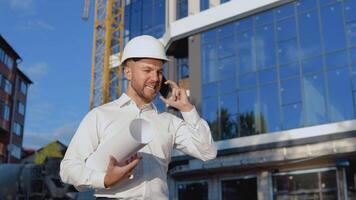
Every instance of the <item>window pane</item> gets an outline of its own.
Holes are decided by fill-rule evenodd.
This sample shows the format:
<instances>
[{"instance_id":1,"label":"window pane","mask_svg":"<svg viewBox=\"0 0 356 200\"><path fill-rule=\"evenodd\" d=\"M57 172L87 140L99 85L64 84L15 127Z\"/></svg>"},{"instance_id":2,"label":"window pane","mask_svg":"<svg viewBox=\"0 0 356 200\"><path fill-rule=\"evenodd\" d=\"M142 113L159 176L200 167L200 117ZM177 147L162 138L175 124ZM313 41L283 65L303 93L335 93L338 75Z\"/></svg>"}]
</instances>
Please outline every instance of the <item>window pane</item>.
<instances>
[{"instance_id":1,"label":"window pane","mask_svg":"<svg viewBox=\"0 0 356 200\"><path fill-rule=\"evenodd\" d=\"M260 26L256 28L255 44L256 46L256 63L258 68L263 69L268 67L273 66L276 64L275 43L274 29L272 24L261 26Z\"/></svg>"},{"instance_id":2,"label":"window pane","mask_svg":"<svg viewBox=\"0 0 356 200\"><path fill-rule=\"evenodd\" d=\"M354 63L356 63L356 48L352 48L354 49L350 49L351 58L351 62Z\"/></svg>"},{"instance_id":3,"label":"window pane","mask_svg":"<svg viewBox=\"0 0 356 200\"><path fill-rule=\"evenodd\" d=\"M235 77L236 73L235 71L236 69L236 61L234 56L225 58L219 60L219 69L218 67L219 73L219 80L226 80L224 79Z\"/></svg>"},{"instance_id":4,"label":"window pane","mask_svg":"<svg viewBox=\"0 0 356 200\"><path fill-rule=\"evenodd\" d=\"M234 79L229 79L220 81L219 84L219 88L220 94L229 93L236 91L237 87L237 82L236 78L232 78Z\"/></svg>"},{"instance_id":5,"label":"window pane","mask_svg":"<svg viewBox=\"0 0 356 200\"><path fill-rule=\"evenodd\" d=\"M257 200L257 182L256 178L250 178L248 179L240 179L228 180L224 180L221 182L222 194L222 199L225 200L234 200L238 198L239 197L243 197L243 199L253 200Z\"/></svg>"},{"instance_id":6,"label":"window pane","mask_svg":"<svg viewBox=\"0 0 356 200\"><path fill-rule=\"evenodd\" d=\"M291 39L296 37L296 26L295 17L291 17L277 22L277 31L278 41L281 41Z\"/></svg>"},{"instance_id":7,"label":"window pane","mask_svg":"<svg viewBox=\"0 0 356 200\"><path fill-rule=\"evenodd\" d=\"M212 97L214 98L207 98L203 100L202 105L202 114L203 118L207 121L210 127L214 140L219 140L221 139L219 130L218 115L218 98L216 97Z\"/></svg>"},{"instance_id":8,"label":"window pane","mask_svg":"<svg viewBox=\"0 0 356 200\"><path fill-rule=\"evenodd\" d=\"M261 113L260 119L261 121L261 132L263 133L272 132L280 130L280 117L279 106L278 89L277 84L271 84L269 85L261 86L260 91L260 95L261 101L260 99Z\"/></svg>"},{"instance_id":9,"label":"window pane","mask_svg":"<svg viewBox=\"0 0 356 200\"><path fill-rule=\"evenodd\" d=\"M291 63L293 64L284 65L279 68L280 74L280 78L283 79L290 77L292 77L299 76L300 72L299 64L297 63Z\"/></svg>"},{"instance_id":10,"label":"window pane","mask_svg":"<svg viewBox=\"0 0 356 200\"><path fill-rule=\"evenodd\" d=\"M308 10L316 8L317 4L316 0L299 0L297 3L297 10L299 13L304 12Z\"/></svg>"},{"instance_id":11,"label":"window pane","mask_svg":"<svg viewBox=\"0 0 356 200\"><path fill-rule=\"evenodd\" d=\"M198 182L196 183L192 183L178 184L178 199L181 200L188 200L192 199L197 200L208 200L208 186L207 182Z\"/></svg>"},{"instance_id":12,"label":"window pane","mask_svg":"<svg viewBox=\"0 0 356 200\"><path fill-rule=\"evenodd\" d=\"M213 42L215 42L217 38L217 33L216 29L213 29L202 33L201 36L202 43Z\"/></svg>"},{"instance_id":13,"label":"window pane","mask_svg":"<svg viewBox=\"0 0 356 200\"><path fill-rule=\"evenodd\" d=\"M235 28L237 32L242 32L250 30L253 28L253 22L252 17L247 17L249 18L245 18L236 22L235 24Z\"/></svg>"},{"instance_id":14,"label":"window pane","mask_svg":"<svg viewBox=\"0 0 356 200\"><path fill-rule=\"evenodd\" d=\"M176 18L177 20L185 17L188 16L188 1L186 0L177 0L177 11L176 16L177 14Z\"/></svg>"},{"instance_id":15,"label":"window pane","mask_svg":"<svg viewBox=\"0 0 356 200\"><path fill-rule=\"evenodd\" d=\"M216 81L215 83L208 84L204 84L202 90L202 95L204 98L207 97L217 96L218 94L218 89Z\"/></svg>"},{"instance_id":16,"label":"window pane","mask_svg":"<svg viewBox=\"0 0 356 200\"><path fill-rule=\"evenodd\" d=\"M350 22L356 20L356 1L352 0L345 0L344 2L345 18L346 22Z\"/></svg>"},{"instance_id":17,"label":"window pane","mask_svg":"<svg viewBox=\"0 0 356 200\"><path fill-rule=\"evenodd\" d=\"M256 71L256 67L254 63L255 62L254 53L253 43L254 43L253 39L253 35L252 31L248 31L248 32L241 33L237 35L237 39L236 43L238 44L239 66L239 74L248 73L246 72Z\"/></svg>"},{"instance_id":18,"label":"window pane","mask_svg":"<svg viewBox=\"0 0 356 200\"><path fill-rule=\"evenodd\" d=\"M277 10L275 11L276 15L275 15L277 19L281 19L295 14L294 7L295 3L290 3L283 6L281 6L275 9Z\"/></svg>"},{"instance_id":19,"label":"window pane","mask_svg":"<svg viewBox=\"0 0 356 200\"><path fill-rule=\"evenodd\" d=\"M260 84L264 84L276 81L277 78L276 69L274 68L270 69L264 70L263 71L259 71L259 80Z\"/></svg>"},{"instance_id":20,"label":"window pane","mask_svg":"<svg viewBox=\"0 0 356 200\"><path fill-rule=\"evenodd\" d=\"M209 9L209 0L200 0L200 11L201 11Z\"/></svg>"},{"instance_id":21,"label":"window pane","mask_svg":"<svg viewBox=\"0 0 356 200\"><path fill-rule=\"evenodd\" d=\"M250 87L252 87L256 86L256 73L249 73L251 74L247 74L239 77L239 88L242 89Z\"/></svg>"},{"instance_id":22,"label":"window pane","mask_svg":"<svg viewBox=\"0 0 356 200\"><path fill-rule=\"evenodd\" d=\"M221 26L218 28L217 27L218 34L218 38L220 39L231 36L234 34L234 24L232 23L228 23L228 24Z\"/></svg>"},{"instance_id":23,"label":"window pane","mask_svg":"<svg viewBox=\"0 0 356 200\"><path fill-rule=\"evenodd\" d=\"M254 89L244 90L239 92L239 117L238 121L240 128L240 136L245 136L252 135L257 133L257 122L255 114L256 113L257 103L257 95L256 88L252 88Z\"/></svg>"},{"instance_id":24,"label":"window pane","mask_svg":"<svg viewBox=\"0 0 356 200\"><path fill-rule=\"evenodd\" d=\"M334 69L341 66L345 66L348 65L348 57L346 51L340 51L335 53L329 54L327 55L325 61L326 59L326 68L329 69Z\"/></svg>"},{"instance_id":25,"label":"window pane","mask_svg":"<svg viewBox=\"0 0 356 200\"><path fill-rule=\"evenodd\" d=\"M323 62L322 57L316 57L311 59L305 60L302 62L303 70L303 74L307 74L321 72L323 69Z\"/></svg>"},{"instance_id":26,"label":"window pane","mask_svg":"<svg viewBox=\"0 0 356 200\"><path fill-rule=\"evenodd\" d=\"M349 73L347 68L343 68L345 69L340 69L327 72L328 83L328 87L329 93L328 91L329 103L329 115L331 121L339 121L343 120L352 119L354 115L353 112L352 96L351 85L349 77Z\"/></svg>"},{"instance_id":27,"label":"window pane","mask_svg":"<svg viewBox=\"0 0 356 200\"><path fill-rule=\"evenodd\" d=\"M254 20L256 25L259 25L269 23L273 21L273 14L272 10L268 10L270 11L266 11L260 14L254 16Z\"/></svg>"},{"instance_id":28,"label":"window pane","mask_svg":"<svg viewBox=\"0 0 356 200\"><path fill-rule=\"evenodd\" d=\"M356 46L356 22L351 22L353 23L348 23L346 26L347 35L348 43L351 46Z\"/></svg>"},{"instance_id":29,"label":"window pane","mask_svg":"<svg viewBox=\"0 0 356 200\"><path fill-rule=\"evenodd\" d=\"M300 44L301 46L300 53L302 57L310 57L318 55L322 54L321 53L321 48L320 37L319 24L318 15L316 11L313 11L299 15L299 20L300 40Z\"/></svg>"},{"instance_id":30,"label":"window pane","mask_svg":"<svg viewBox=\"0 0 356 200\"><path fill-rule=\"evenodd\" d=\"M304 108L306 115L306 125L310 125L321 124L327 122L326 113L325 91L324 80L323 74L317 74L315 75L307 76L303 78L304 93L305 101L305 108Z\"/></svg>"},{"instance_id":31,"label":"window pane","mask_svg":"<svg viewBox=\"0 0 356 200\"><path fill-rule=\"evenodd\" d=\"M301 95L300 84L300 80L299 78L297 79L292 79L281 81L281 88L282 104L284 105L293 103L302 101L301 100Z\"/></svg>"},{"instance_id":32,"label":"window pane","mask_svg":"<svg viewBox=\"0 0 356 200\"><path fill-rule=\"evenodd\" d=\"M281 42L278 43L278 51L279 61L281 65L290 63L296 61L298 58L298 52L297 43L296 39L292 39L290 40L289 40Z\"/></svg>"},{"instance_id":33,"label":"window pane","mask_svg":"<svg viewBox=\"0 0 356 200\"><path fill-rule=\"evenodd\" d=\"M297 103L288 105L282 107L283 111L283 129L289 129L298 128L302 126L302 112L301 103Z\"/></svg>"},{"instance_id":34,"label":"window pane","mask_svg":"<svg viewBox=\"0 0 356 200\"><path fill-rule=\"evenodd\" d=\"M234 37L226 37L228 38L224 38L220 40L219 39L218 48L218 56L219 58L231 56L235 55L235 44Z\"/></svg>"},{"instance_id":35,"label":"window pane","mask_svg":"<svg viewBox=\"0 0 356 200\"><path fill-rule=\"evenodd\" d=\"M236 94L232 94L221 96L220 99L220 117L221 125L222 139L232 138L237 136L237 120L236 116L237 112L237 94L235 93Z\"/></svg>"},{"instance_id":36,"label":"window pane","mask_svg":"<svg viewBox=\"0 0 356 200\"><path fill-rule=\"evenodd\" d=\"M334 4L330 6L323 7L321 10L322 25L323 31L322 30L323 35L323 39L324 43L325 51L328 52L344 48L346 47L345 33L343 24L343 20L340 3L336 4Z\"/></svg>"}]
</instances>

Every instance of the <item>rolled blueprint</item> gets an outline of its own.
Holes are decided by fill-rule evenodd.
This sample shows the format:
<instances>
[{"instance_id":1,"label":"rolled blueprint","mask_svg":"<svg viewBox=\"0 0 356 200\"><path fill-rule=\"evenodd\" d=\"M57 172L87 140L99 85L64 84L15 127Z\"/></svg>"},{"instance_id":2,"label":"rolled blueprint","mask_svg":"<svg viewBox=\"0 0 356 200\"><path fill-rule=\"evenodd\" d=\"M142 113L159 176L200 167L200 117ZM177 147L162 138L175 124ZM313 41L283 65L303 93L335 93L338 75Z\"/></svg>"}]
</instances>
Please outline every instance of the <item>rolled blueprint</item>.
<instances>
[{"instance_id":1,"label":"rolled blueprint","mask_svg":"<svg viewBox=\"0 0 356 200\"><path fill-rule=\"evenodd\" d=\"M92 169L102 171L106 171L110 160L110 156L114 156L118 162L123 161L129 157L137 152L151 141L154 133L152 128L149 122L143 119L139 118L131 121L129 125L123 128L121 131L110 138L97 148L97 149L94 153L90 155L86 161L86 166Z\"/></svg>"}]
</instances>

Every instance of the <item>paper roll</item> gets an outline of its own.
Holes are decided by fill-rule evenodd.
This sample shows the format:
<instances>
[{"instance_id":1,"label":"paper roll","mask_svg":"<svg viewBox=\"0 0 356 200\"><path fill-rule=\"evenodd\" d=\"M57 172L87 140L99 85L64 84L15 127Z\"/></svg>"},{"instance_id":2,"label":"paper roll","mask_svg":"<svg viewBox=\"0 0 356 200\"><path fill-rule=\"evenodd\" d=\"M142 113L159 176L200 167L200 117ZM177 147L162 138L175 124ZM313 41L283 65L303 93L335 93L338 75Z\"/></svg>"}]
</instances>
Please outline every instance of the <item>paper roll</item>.
<instances>
[{"instance_id":1,"label":"paper roll","mask_svg":"<svg viewBox=\"0 0 356 200\"><path fill-rule=\"evenodd\" d=\"M94 153L90 155L86 161L86 166L92 169L102 171L106 171L108 165L110 160L110 156L114 156L118 162L122 161L137 152L151 141L154 133L152 128L149 122L143 119L139 118L131 121L128 126L124 127L120 132L116 134L101 145L97 149Z\"/></svg>"}]
</instances>

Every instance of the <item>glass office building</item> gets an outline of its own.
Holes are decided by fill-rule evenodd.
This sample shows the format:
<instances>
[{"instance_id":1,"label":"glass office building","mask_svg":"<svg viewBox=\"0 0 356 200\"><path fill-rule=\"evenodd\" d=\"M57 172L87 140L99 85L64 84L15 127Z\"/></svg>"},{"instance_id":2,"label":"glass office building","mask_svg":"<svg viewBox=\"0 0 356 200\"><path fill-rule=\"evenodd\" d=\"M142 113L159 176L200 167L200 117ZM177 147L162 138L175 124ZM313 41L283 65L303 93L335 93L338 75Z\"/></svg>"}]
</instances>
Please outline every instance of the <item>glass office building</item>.
<instances>
[{"instance_id":1,"label":"glass office building","mask_svg":"<svg viewBox=\"0 0 356 200\"><path fill-rule=\"evenodd\" d=\"M168 78L176 81L187 91L204 119L208 121L218 148L218 157L214 160L204 163L191 157L174 152L169 172L170 199L222 199L226 200L235 199L356 199L356 4L354 0L207 0L132 0L127 2L125 10L125 41L137 35L148 34L161 39L165 46L171 61L167 63L165 74ZM156 101L160 110L168 110L158 99Z\"/></svg>"}]
</instances>

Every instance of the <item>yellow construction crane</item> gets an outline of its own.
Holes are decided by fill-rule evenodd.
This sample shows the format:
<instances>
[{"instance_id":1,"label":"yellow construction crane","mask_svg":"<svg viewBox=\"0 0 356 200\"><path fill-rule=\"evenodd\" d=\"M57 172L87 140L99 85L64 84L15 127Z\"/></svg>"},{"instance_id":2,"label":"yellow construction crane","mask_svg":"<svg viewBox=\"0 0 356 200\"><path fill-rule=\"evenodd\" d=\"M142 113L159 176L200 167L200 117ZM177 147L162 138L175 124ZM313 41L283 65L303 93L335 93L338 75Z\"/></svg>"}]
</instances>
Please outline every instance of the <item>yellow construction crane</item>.
<instances>
[{"instance_id":1,"label":"yellow construction crane","mask_svg":"<svg viewBox=\"0 0 356 200\"><path fill-rule=\"evenodd\" d=\"M95 0L94 19L94 28L93 43L91 76L90 97L90 109L108 102L121 94L122 74L121 66L117 68L110 68L110 57L114 54L120 55L123 49L124 24L125 0ZM85 20L89 17L90 0L84 0L84 9L82 18ZM110 92L110 88L114 88L115 89Z\"/></svg>"}]
</instances>

